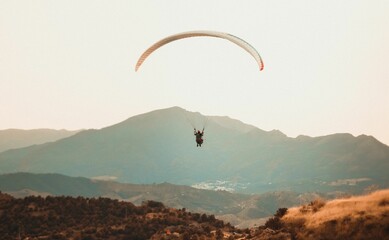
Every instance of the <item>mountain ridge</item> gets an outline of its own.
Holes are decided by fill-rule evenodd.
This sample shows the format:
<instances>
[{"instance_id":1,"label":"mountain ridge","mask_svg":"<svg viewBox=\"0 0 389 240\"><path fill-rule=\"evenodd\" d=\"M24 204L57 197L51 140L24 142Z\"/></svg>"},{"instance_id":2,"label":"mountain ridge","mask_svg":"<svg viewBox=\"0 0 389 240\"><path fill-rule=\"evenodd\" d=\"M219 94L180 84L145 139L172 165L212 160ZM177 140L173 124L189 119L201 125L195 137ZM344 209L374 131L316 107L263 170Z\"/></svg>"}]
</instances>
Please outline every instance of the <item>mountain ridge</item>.
<instances>
[{"instance_id":1,"label":"mountain ridge","mask_svg":"<svg viewBox=\"0 0 389 240\"><path fill-rule=\"evenodd\" d=\"M381 188L387 188L389 167L389 147L370 136L362 135L355 137L350 134L335 134L318 137L303 137L291 138L276 130L267 132L236 120L223 117L209 117L177 107L157 110L129 118L119 123L101 129L85 130L73 136L50 143L0 153L0 173L23 171L42 173L56 172L71 176L83 176L87 177L108 176L115 177L122 182L143 183L153 183L170 182L175 184L192 185L200 182L221 180L234 181L238 184L244 184L246 188L238 191L254 193L276 190L291 190L300 192L317 190L325 192L340 191L361 192L370 185L377 185ZM198 124L200 129L206 121L205 142L201 148L195 147L192 123ZM362 178L370 180L352 185L329 185L335 181Z\"/></svg>"}]
</instances>

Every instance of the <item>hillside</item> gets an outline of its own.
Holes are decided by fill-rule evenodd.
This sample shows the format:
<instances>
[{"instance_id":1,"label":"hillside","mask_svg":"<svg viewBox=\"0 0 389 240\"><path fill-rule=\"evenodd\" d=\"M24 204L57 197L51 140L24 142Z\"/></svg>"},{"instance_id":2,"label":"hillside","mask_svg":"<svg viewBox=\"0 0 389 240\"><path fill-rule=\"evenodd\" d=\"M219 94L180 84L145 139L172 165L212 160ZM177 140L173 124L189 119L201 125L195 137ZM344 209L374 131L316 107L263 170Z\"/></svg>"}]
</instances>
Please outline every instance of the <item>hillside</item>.
<instances>
[{"instance_id":1,"label":"hillside","mask_svg":"<svg viewBox=\"0 0 389 240\"><path fill-rule=\"evenodd\" d=\"M264 131L228 117L208 117L179 108L174 107L147 113L132 117L120 123L98 130L87 130L70 137L50 143L0 153L0 173L20 172L49 173L59 173L71 176L97 177L104 176L123 182L145 184L168 182L183 185L197 185L204 182L209 185L222 182L228 185L228 190L246 193L261 193L271 191L322 192L333 192L340 191L352 193L361 193L366 188L373 185L382 188L389 187L389 147L381 143L371 136L362 135L357 137L347 134L336 134L319 137L300 136L296 138L290 138L279 131ZM194 145L192 122L204 122L205 118L207 121L204 147L198 148Z\"/></svg>"},{"instance_id":2,"label":"hillside","mask_svg":"<svg viewBox=\"0 0 389 240\"><path fill-rule=\"evenodd\" d=\"M248 236L243 231L234 228L210 215L187 212L185 209L175 209L167 208L161 203L149 201L137 207L130 203L104 198L97 198L45 197L27 197L23 199L16 199L0 193L0 234L3 240L20 238L25 239L31 238L36 239L161 239L168 237L183 239L196 235L205 239L212 239L216 236L230 233L240 237Z\"/></svg>"},{"instance_id":3,"label":"hillside","mask_svg":"<svg viewBox=\"0 0 389 240\"><path fill-rule=\"evenodd\" d=\"M80 177L76 178L57 174L43 174L17 173L0 175L0 191L8 193L15 197L38 196L46 196L101 197L107 197L113 199L128 201L140 206L142 202L151 200L161 202L166 206L179 209L184 208L195 212L213 214L219 219L225 220L236 226L243 228L256 225L260 225L279 208L296 206L302 203L307 203L320 196L312 193L300 194L293 192L274 192L252 195L241 194L224 191L215 191L198 189L187 186L174 185L167 183L146 185L132 184L126 184L110 181L98 181Z\"/></svg>"},{"instance_id":4,"label":"hillside","mask_svg":"<svg viewBox=\"0 0 389 240\"><path fill-rule=\"evenodd\" d=\"M130 203L105 198L61 197L28 197L21 199L16 199L0 192L0 221L4 224L0 224L0 234L4 240L20 238L18 239L88 239L92 240L97 239L121 240L128 239L141 240L145 239L162 240L174 239L178 240L195 239L213 240L218 239L255 239L259 240L272 239L286 240L291 238L291 234L284 231L270 231L259 228L247 229L240 229L233 227L229 224L217 219L212 215L202 214L188 211L184 208L180 209L169 208L158 202L152 201L143 202L141 206L136 206Z\"/></svg>"},{"instance_id":5,"label":"hillside","mask_svg":"<svg viewBox=\"0 0 389 240\"><path fill-rule=\"evenodd\" d=\"M383 190L364 196L360 196L333 200L328 202L317 200L308 205L292 208L288 210L287 214L281 218L284 223L284 227L298 239L331 239L335 240L348 239L389 239L389 190Z\"/></svg>"},{"instance_id":6,"label":"hillside","mask_svg":"<svg viewBox=\"0 0 389 240\"><path fill-rule=\"evenodd\" d=\"M328 202L317 200L307 205L290 209L282 208L277 210L273 217L266 222L265 226L255 227L248 229L238 229L225 222L216 219L214 215L210 215L191 212L184 208L180 209L169 208L158 202L152 201L145 201L140 206L136 206L131 203L105 198L62 197L28 197L21 199L16 199L6 194L0 193L0 234L4 240L17 238L42 239L154 239L233 239L280 240L303 239L348 239L352 240L367 239L389 239L389 190L383 190L364 196L333 200Z\"/></svg>"},{"instance_id":7,"label":"hillside","mask_svg":"<svg viewBox=\"0 0 389 240\"><path fill-rule=\"evenodd\" d=\"M44 143L57 141L57 140L71 136L79 132L79 131L56 130L50 129L35 129L31 130L11 129L5 130L0 130L0 152L2 152L10 149L14 149L21 148L33 145L43 144Z\"/></svg>"}]
</instances>

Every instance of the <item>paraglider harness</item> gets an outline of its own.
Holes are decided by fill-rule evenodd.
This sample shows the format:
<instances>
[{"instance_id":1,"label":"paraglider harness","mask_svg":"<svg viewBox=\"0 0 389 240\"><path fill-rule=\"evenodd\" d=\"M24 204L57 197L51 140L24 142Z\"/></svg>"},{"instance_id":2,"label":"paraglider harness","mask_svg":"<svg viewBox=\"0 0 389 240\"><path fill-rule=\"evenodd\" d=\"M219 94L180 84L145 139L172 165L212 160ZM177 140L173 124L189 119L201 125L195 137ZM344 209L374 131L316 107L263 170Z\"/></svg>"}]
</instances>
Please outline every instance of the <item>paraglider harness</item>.
<instances>
[{"instance_id":1,"label":"paraglider harness","mask_svg":"<svg viewBox=\"0 0 389 240\"><path fill-rule=\"evenodd\" d=\"M199 145L201 148L201 145L203 142L202 136L204 135L204 127L201 133L199 129L196 133L196 128L194 128L194 134L196 137L197 148Z\"/></svg>"}]
</instances>

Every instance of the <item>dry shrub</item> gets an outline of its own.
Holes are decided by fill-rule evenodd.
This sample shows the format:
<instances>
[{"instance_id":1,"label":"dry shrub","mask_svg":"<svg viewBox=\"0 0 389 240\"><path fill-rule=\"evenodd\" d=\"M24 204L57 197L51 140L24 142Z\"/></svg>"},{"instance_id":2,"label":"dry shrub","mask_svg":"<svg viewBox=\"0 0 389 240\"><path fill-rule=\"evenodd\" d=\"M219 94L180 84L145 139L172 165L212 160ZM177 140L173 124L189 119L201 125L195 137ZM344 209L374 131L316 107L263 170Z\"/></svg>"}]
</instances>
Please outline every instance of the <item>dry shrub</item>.
<instances>
[{"instance_id":1,"label":"dry shrub","mask_svg":"<svg viewBox=\"0 0 389 240\"><path fill-rule=\"evenodd\" d=\"M283 223L281 222L280 218L276 217L271 217L273 218L268 219L265 224L265 227L268 228L275 230L278 230L282 228L283 227Z\"/></svg>"},{"instance_id":2,"label":"dry shrub","mask_svg":"<svg viewBox=\"0 0 389 240\"><path fill-rule=\"evenodd\" d=\"M303 229L305 224L306 220L305 218L296 218L290 221L288 221L288 225L291 226L296 229Z\"/></svg>"},{"instance_id":3,"label":"dry shrub","mask_svg":"<svg viewBox=\"0 0 389 240\"><path fill-rule=\"evenodd\" d=\"M286 208L279 208L274 216L277 217L281 218L287 213L288 209Z\"/></svg>"},{"instance_id":4,"label":"dry shrub","mask_svg":"<svg viewBox=\"0 0 389 240\"><path fill-rule=\"evenodd\" d=\"M268 219L265 224L265 227L268 228L275 230L278 230L283 228L283 223L281 220L282 217L287 213L288 209L286 208L279 208L272 218Z\"/></svg>"},{"instance_id":5,"label":"dry shrub","mask_svg":"<svg viewBox=\"0 0 389 240\"><path fill-rule=\"evenodd\" d=\"M309 213L314 213L320 210L326 204L325 200L321 199L317 199L311 202L307 205L303 205L300 209L299 211L304 214Z\"/></svg>"},{"instance_id":6,"label":"dry shrub","mask_svg":"<svg viewBox=\"0 0 389 240\"><path fill-rule=\"evenodd\" d=\"M385 199L387 198L383 199L379 202L378 206L382 207L387 206L389 205L389 199Z\"/></svg>"},{"instance_id":7,"label":"dry shrub","mask_svg":"<svg viewBox=\"0 0 389 240\"><path fill-rule=\"evenodd\" d=\"M310 204L312 208L312 211L315 213L316 212L323 207L326 203L323 199L317 199L313 201Z\"/></svg>"}]
</instances>

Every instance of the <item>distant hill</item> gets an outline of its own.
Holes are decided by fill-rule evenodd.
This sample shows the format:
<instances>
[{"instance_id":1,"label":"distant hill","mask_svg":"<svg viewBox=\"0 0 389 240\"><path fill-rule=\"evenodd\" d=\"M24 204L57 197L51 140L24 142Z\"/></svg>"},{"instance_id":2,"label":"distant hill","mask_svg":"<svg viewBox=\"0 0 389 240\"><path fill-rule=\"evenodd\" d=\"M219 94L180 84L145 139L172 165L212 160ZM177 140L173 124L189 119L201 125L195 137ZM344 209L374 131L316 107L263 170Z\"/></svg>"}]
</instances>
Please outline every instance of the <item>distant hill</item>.
<instances>
[{"instance_id":1,"label":"distant hill","mask_svg":"<svg viewBox=\"0 0 389 240\"><path fill-rule=\"evenodd\" d=\"M258 195L251 195L232 193L225 191L215 191L198 189L186 186L175 185L167 183L146 185L144 184L126 184L109 181L98 181L80 177L70 177L58 174L44 174L17 173L0 175L0 191L8 193L15 197L38 196L45 196L49 195L56 196L109 197L107 198L129 201L140 206L142 202L150 200L161 202L169 207L176 208L185 208L192 211L217 215L218 218L222 219L244 228L255 224L259 225L274 213L278 208L285 207L297 206L303 203L307 203L315 199L320 196L324 198L327 196L315 194L300 194L293 192L271 192Z\"/></svg>"},{"instance_id":2,"label":"distant hill","mask_svg":"<svg viewBox=\"0 0 389 240\"><path fill-rule=\"evenodd\" d=\"M278 130L264 131L255 127L227 117L207 117L198 113L190 112L178 107L165 109L158 110L132 117L120 123L98 130L87 130L55 142L7 151L0 154L0 173L22 172L47 173L59 173L71 176L98 177L104 176L124 182L146 184L169 182L182 185L195 185L201 183L211 184L218 183L228 184L228 189L244 193L260 193L272 191L321 192L341 192L360 193L370 186L381 188L389 187L389 147L370 136L363 135L355 137L350 134L342 133L319 137L300 136L292 139ZM206 123L205 142L202 147L196 147L193 134L193 124L198 128L202 128L201 122Z\"/></svg>"},{"instance_id":3,"label":"distant hill","mask_svg":"<svg viewBox=\"0 0 389 240\"><path fill-rule=\"evenodd\" d=\"M57 140L71 136L75 134L80 131L55 130L49 129L35 129L31 130L11 129L5 130L0 130L0 152L2 152L11 149L23 148L23 147L57 141Z\"/></svg>"},{"instance_id":4,"label":"distant hill","mask_svg":"<svg viewBox=\"0 0 389 240\"><path fill-rule=\"evenodd\" d=\"M54 195L76 196L93 197L103 196L104 194L98 183L86 178L80 177L69 177L64 175L58 174L43 174L21 173L16 173L14 174L8 174L0 175L0 191L7 192L15 192L24 191L28 190L37 193L42 193Z\"/></svg>"}]
</instances>

